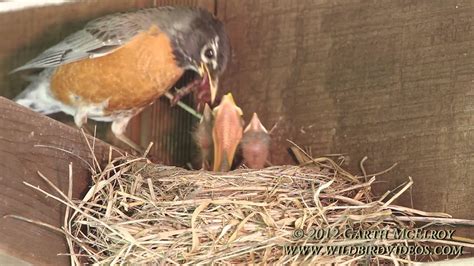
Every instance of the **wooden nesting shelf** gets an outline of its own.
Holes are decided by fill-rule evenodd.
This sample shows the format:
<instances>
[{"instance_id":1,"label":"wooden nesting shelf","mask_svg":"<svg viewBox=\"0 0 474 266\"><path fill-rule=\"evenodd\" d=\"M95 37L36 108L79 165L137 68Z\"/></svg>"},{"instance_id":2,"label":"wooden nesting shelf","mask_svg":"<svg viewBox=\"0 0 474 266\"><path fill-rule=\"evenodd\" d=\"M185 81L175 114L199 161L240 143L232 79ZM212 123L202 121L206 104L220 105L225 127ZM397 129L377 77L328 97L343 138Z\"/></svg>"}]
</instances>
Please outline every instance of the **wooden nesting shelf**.
<instances>
[{"instance_id":1,"label":"wooden nesting shelf","mask_svg":"<svg viewBox=\"0 0 474 266\"><path fill-rule=\"evenodd\" d=\"M63 222L64 206L34 191L22 182L26 182L45 189L49 189L46 183L37 175L38 170L65 192L67 192L69 163L73 164L73 196L77 199L86 188L90 179L89 166L79 158L91 163L92 155L81 131L34 112L0 96L0 236L0 264L3 264L1 258L3 254L18 263L13 257L36 265L53 264L67 264L69 260L66 256L60 256L56 254L68 252L64 236L42 227L10 218L5 218L4 215L17 215L47 223L54 226L60 227ZM100 163L108 159L109 145L96 139L95 144L95 154ZM94 138L88 137L91 144Z\"/></svg>"}]
</instances>

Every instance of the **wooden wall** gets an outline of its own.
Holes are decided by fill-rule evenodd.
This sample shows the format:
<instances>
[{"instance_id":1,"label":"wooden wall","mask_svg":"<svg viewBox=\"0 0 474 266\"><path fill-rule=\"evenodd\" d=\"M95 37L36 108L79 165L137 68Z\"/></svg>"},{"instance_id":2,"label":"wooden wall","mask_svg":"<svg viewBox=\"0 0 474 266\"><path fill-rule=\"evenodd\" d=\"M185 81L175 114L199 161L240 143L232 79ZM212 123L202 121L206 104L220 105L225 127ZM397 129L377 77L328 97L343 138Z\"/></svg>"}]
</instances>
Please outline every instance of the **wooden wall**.
<instances>
[{"instance_id":1,"label":"wooden wall","mask_svg":"<svg viewBox=\"0 0 474 266\"><path fill-rule=\"evenodd\" d=\"M310 150L315 157L334 152L347 154L347 166L354 171L359 171L358 163L365 155L369 158L365 165L369 173L380 171L398 162L398 168L380 178L379 192L394 188L411 175L415 182L411 195L415 207L431 211L446 211L459 218L474 218L474 155L474 1L434 1L430 0L406 1L259 0L228 0L218 1L217 14L225 21L234 50L233 60L224 78L221 89L233 91L237 102L244 111L247 122L253 112L258 112L264 123L269 128L278 123L273 135L272 162L278 164L292 162L286 150L288 138ZM400 203L411 206L410 194L406 194Z\"/></svg>"},{"instance_id":2,"label":"wooden wall","mask_svg":"<svg viewBox=\"0 0 474 266\"><path fill-rule=\"evenodd\" d=\"M430 211L442 211L452 213L455 217L474 219L473 205L474 139L474 28L473 24L474 2L468 0L448 1L436 0L398 1L380 0L368 1L348 0L344 1L322 0L233 0L106 1L87 1L0 14L0 35L4 38L0 45L0 95L12 98L27 84L17 76L7 76L7 72L20 65L82 26L86 21L107 13L139 7L171 4L201 6L213 11L225 22L233 47L232 60L221 83L221 94L232 91L238 104L243 108L247 122L253 112L257 112L267 128L273 128L272 163L277 164L294 162L286 150L290 146L285 139L291 139L317 156L336 153L346 153L346 167L358 172L359 161L365 156L369 157L366 167L371 174L399 162L398 168L380 178L379 192L394 188L411 175L415 182L412 192L412 200L407 193L399 203ZM177 131L188 136L193 119L164 127L162 122L184 114L175 109L164 116L167 100L160 100L131 123L130 135L145 145L151 140L158 142L153 153L172 150L177 141L163 141L163 136L172 136ZM31 253L30 260L39 255ZM188 146L179 148L186 152Z\"/></svg>"}]
</instances>

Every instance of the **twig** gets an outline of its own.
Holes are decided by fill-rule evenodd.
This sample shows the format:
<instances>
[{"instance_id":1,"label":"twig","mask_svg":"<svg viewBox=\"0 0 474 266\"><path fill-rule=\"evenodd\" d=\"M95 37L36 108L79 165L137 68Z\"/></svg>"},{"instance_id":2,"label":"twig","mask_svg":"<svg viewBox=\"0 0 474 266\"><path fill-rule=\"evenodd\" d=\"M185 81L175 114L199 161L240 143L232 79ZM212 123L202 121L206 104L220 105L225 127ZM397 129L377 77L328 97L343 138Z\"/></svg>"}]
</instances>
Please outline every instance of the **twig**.
<instances>
[{"instance_id":1,"label":"twig","mask_svg":"<svg viewBox=\"0 0 474 266\"><path fill-rule=\"evenodd\" d=\"M200 120L202 117L202 115L197 112L192 108L187 105L181 101L178 101L177 104L179 106L184 110L191 114L192 115L196 118ZM173 100L174 96L169 92L167 92L164 94L168 99Z\"/></svg>"},{"instance_id":2,"label":"twig","mask_svg":"<svg viewBox=\"0 0 474 266\"><path fill-rule=\"evenodd\" d=\"M11 218L19 220L26 222L44 227L52 230L56 232L58 232L62 234L65 233L61 229L46 223L40 221L27 218L22 216L9 214L11 215L6 215L2 217L5 218Z\"/></svg>"}]
</instances>

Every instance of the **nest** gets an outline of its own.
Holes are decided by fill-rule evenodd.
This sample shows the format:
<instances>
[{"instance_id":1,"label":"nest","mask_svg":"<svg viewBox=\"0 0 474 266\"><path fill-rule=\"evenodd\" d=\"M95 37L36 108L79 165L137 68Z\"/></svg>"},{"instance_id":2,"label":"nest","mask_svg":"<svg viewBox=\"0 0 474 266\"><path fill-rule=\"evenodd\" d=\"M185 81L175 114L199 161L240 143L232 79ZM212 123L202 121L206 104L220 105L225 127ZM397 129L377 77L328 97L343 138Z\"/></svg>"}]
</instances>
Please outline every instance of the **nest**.
<instances>
[{"instance_id":1,"label":"nest","mask_svg":"<svg viewBox=\"0 0 474 266\"><path fill-rule=\"evenodd\" d=\"M411 178L395 193L387 193L381 198L375 199L371 193L371 186L375 180L375 174L368 178L351 175L329 158L311 159L306 166L275 166L260 170L241 169L227 173L218 173L202 171L191 171L180 168L153 164L142 158L121 157L111 161L105 168L94 171L92 185L82 200L71 200L72 172L70 178L69 196L63 193L41 175L57 192L50 193L28 184L67 206L63 229L55 229L65 234L70 248L72 264L88 263L109 264L121 263L134 264L187 264L294 263L343 263L354 264L364 260L372 263L406 263L415 259L407 255L341 255L295 254L287 251L284 247L300 245L316 245L326 247L330 245L381 245L386 246L416 242L423 245L426 241L387 239L348 239L342 235L330 237L309 238L310 234L320 229L341 231L345 228L365 230L403 228L413 228L416 222L457 223L449 215L442 213L429 213L392 204L394 200L412 185ZM473 245L449 239L449 244L473 247Z\"/></svg>"}]
</instances>

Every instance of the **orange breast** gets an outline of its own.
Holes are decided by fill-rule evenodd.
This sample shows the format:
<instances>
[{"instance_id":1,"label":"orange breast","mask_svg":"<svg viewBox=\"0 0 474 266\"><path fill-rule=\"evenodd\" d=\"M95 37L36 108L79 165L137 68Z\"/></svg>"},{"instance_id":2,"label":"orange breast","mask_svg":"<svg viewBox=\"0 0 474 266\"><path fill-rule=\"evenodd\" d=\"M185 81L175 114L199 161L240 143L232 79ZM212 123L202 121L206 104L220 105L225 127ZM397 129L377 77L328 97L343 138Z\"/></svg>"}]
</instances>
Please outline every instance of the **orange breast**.
<instances>
[{"instance_id":1,"label":"orange breast","mask_svg":"<svg viewBox=\"0 0 474 266\"><path fill-rule=\"evenodd\" d=\"M148 105L172 86L183 75L183 70L176 65L169 38L156 27L152 27L149 31L139 34L128 43L110 54L98 58L82 60L59 67L53 75L51 81L51 89L56 98L66 104L77 107L82 105L99 104L108 100L108 104L105 109L108 112L127 110Z\"/></svg>"}]
</instances>

